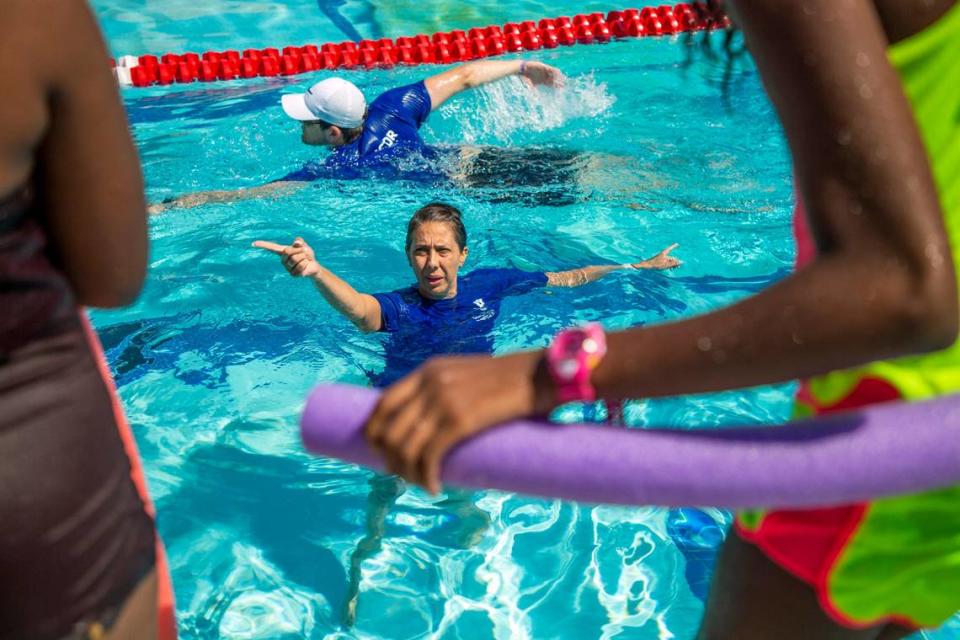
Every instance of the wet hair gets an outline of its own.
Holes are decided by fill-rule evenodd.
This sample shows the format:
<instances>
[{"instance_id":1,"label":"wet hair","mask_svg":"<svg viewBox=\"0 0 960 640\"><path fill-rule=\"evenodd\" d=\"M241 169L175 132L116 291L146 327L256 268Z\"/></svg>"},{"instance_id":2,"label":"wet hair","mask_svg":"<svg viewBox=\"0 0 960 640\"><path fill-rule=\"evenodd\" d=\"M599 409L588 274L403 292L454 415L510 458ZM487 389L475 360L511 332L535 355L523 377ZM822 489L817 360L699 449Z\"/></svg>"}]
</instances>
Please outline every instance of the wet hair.
<instances>
[{"instance_id":1,"label":"wet hair","mask_svg":"<svg viewBox=\"0 0 960 640\"><path fill-rule=\"evenodd\" d=\"M349 144L358 138L362 132L364 123L368 114L368 109L365 109L363 120L359 126L357 127L347 129L339 125L335 125L320 119L310 121L321 126L322 129L327 129L333 126L337 126L341 130L345 144Z\"/></svg>"},{"instance_id":2,"label":"wet hair","mask_svg":"<svg viewBox=\"0 0 960 640\"><path fill-rule=\"evenodd\" d=\"M422 207L414 213L408 224L405 245L406 250L409 251L413 239L413 235L422 224L428 222L442 222L451 225L458 245L461 250L466 247L467 235L462 219L462 214L456 207L442 202L432 202Z\"/></svg>"},{"instance_id":3,"label":"wet hair","mask_svg":"<svg viewBox=\"0 0 960 640\"><path fill-rule=\"evenodd\" d=\"M723 102L727 111L731 109L729 90L733 75L734 67L737 61L746 55L747 49L735 27L726 27L722 48L722 53L724 57L724 72L721 85ZM710 61L717 61L720 57L713 47L709 28L699 37L692 31L688 32L684 41L687 53L683 68L689 68L693 63L699 38L699 48ZM714 23L723 20L726 15L724 4L724 0L706 0L705 4L697 1L692 6L699 22Z\"/></svg>"}]
</instances>

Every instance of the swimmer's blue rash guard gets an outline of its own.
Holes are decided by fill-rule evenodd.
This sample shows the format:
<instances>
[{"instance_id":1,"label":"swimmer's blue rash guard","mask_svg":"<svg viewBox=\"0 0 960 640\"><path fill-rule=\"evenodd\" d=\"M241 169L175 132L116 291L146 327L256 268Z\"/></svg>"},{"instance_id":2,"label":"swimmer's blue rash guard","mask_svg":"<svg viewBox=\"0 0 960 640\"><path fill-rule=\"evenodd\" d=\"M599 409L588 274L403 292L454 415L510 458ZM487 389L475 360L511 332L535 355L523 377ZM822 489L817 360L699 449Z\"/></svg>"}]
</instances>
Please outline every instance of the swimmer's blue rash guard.
<instances>
[{"instance_id":1,"label":"swimmer's blue rash guard","mask_svg":"<svg viewBox=\"0 0 960 640\"><path fill-rule=\"evenodd\" d=\"M503 300L507 296L520 295L546 286L548 278L544 272L530 272L509 268L481 268L459 277L456 296L448 299L434 300L423 298L415 285L391 292L373 294L381 306L381 330L391 334L385 346L386 358L385 369L379 375L371 376L375 386L385 386L409 373L425 360L433 355L457 353L493 353L492 331Z\"/></svg>"},{"instance_id":2,"label":"swimmer's blue rash guard","mask_svg":"<svg viewBox=\"0 0 960 640\"><path fill-rule=\"evenodd\" d=\"M334 148L328 158L323 161L313 161L280 179L284 181L309 182L341 172L343 169L389 165L399 157L417 155L429 159L435 154L423 141L418 131L431 112L432 102L424 82L420 82L388 90L375 99L370 105L361 135L352 143Z\"/></svg>"}]
</instances>

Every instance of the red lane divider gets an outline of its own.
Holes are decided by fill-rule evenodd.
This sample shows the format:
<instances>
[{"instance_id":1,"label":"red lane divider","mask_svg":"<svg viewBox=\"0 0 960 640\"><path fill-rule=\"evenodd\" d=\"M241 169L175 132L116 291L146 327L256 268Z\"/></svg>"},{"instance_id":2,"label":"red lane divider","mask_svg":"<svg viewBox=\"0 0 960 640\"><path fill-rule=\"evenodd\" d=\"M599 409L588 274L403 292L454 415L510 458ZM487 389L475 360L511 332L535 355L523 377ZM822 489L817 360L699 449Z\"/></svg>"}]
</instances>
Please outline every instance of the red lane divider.
<instances>
[{"instance_id":1,"label":"red lane divider","mask_svg":"<svg viewBox=\"0 0 960 640\"><path fill-rule=\"evenodd\" d=\"M447 64L500 55L511 52L530 51L582 44L606 43L615 38L669 35L685 32L729 27L729 20L724 14L711 11L704 2L693 2L588 14L491 26L409 37L324 44L276 48L217 51L179 54L124 56L112 62L119 84L138 87L259 77L287 76L319 70L389 68L396 65Z\"/></svg>"}]
</instances>

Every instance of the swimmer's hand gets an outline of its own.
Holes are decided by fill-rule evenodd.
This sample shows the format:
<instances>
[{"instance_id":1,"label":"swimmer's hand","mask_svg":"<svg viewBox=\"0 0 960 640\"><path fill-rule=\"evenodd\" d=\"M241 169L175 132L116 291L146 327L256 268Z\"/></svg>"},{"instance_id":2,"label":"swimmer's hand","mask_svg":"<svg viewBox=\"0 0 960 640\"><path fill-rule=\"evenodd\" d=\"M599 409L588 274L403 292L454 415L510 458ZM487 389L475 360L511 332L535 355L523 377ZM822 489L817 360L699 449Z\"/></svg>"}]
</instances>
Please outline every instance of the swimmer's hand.
<instances>
[{"instance_id":1,"label":"swimmer's hand","mask_svg":"<svg viewBox=\"0 0 960 640\"><path fill-rule=\"evenodd\" d=\"M630 265L632 268L639 269L667 270L678 266L683 263L676 258L670 256L670 253L680 245L678 243L674 243L669 246L651 258Z\"/></svg>"},{"instance_id":2,"label":"swimmer's hand","mask_svg":"<svg viewBox=\"0 0 960 640\"><path fill-rule=\"evenodd\" d=\"M148 204L147 211L148 215L157 215L165 211L181 206L181 201L185 200L184 196L180 198L176 197L168 197L159 202L150 204Z\"/></svg>"},{"instance_id":3,"label":"swimmer's hand","mask_svg":"<svg viewBox=\"0 0 960 640\"><path fill-rule=\"evenodd\" d=\"M319 273L323 267L316 261L314 251L301 237L297 237L291 245L284 245L268 241L258 240L252 243L253 247L264 249L280 256L281 262L290 275L296 277L310 277Z\"/></svg>"},{"instance_id":4,"label":"swimmer's hand","mask_svg":"<svg viewBox=\"0 0 960 640\"><path fill-rule=\"evenodd\" d=\"M524 61L520 75L527 80L533 85L544 85L552 87L559 88L564 85L565 75L557 68L540 62L532 61Z\"/></svg>"},{"instance_id":5,"label":"swimmer's hand","mask_svg":"<svg viewBox=\"0 0 960 640\"><path fill-rule=\"evenodd\" d=\"M214 201L226 194L231 193L224 191L212 191L187 194L176 197L168 197L158 203L150 204L147 208L148 215L156 215L168 210L184 208L193 208Z\"/></svg>"},{"instance_id":6,"label":"swimmer's hand","mask_svg":"<svg viewBox=\"0 0 960 640\"><path fill-rule=\"evenodd\" d=\"M459 443L498 424L518 417L547 414L553 406L552 388L541 362L541 351L528 351L499 357L479 356L448 356L432 358L412 373L386 389L364 427L365 438L370 446L385 459L387 472L395 473L435 494L441 490L440 474L442 462L447 453Z\"/></svg>"},{"instance_id":7,"label":"swimmer's hand","mask_svg":"<svg viewBox=\"0 0 960 640\"><path fill-rule=\"evenodd\" d=\"M157 215L169 209L170 205L166 202L160 202L147 205L147 211L148 215Z\"/></svg>"}]
</instances>

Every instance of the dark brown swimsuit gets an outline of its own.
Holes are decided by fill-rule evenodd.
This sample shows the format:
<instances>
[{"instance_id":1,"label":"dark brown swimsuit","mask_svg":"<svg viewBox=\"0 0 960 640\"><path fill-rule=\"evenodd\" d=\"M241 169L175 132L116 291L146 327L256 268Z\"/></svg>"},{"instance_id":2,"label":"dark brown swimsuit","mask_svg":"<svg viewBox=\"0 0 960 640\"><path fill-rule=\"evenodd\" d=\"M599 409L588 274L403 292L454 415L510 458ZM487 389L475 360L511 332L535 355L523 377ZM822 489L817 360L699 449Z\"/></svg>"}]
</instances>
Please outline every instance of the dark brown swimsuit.
<instances>
[{"instance_id":1,"label":"dark brown swimsuit","mask_svg":"<svg viewBox=\"0 0 960 640\"><path fill-rule=\"evenodd\" d=\"M125 599L155 565L154 524L135 486L116 417L113 398L103 378L68 281L51 259L46 236L29 188L0 201L0 638L39 640L86 637L89 625L110 627Z\"/></svg>"}]
</instances>

